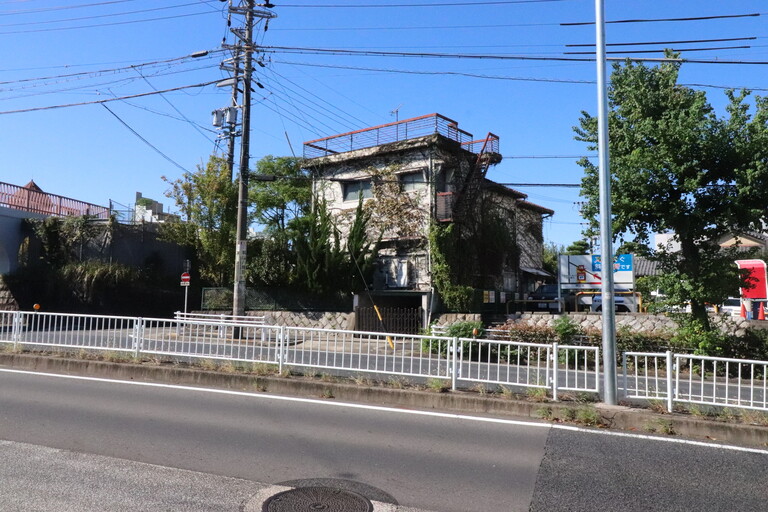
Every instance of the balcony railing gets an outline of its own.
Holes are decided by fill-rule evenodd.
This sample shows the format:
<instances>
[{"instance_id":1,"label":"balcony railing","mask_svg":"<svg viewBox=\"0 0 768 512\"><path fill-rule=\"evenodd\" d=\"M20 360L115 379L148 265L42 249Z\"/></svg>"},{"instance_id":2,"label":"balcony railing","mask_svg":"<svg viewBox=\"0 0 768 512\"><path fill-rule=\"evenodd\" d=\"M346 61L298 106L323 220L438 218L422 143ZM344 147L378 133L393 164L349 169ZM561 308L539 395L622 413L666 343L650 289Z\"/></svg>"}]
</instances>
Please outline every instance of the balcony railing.
<instances>
[{"instance_id":1,"label":"balcony railing","mask_svg":"<svg viewBox=\"0 0 768 512\"><path fill-rule=\"evenodd\" d=\"M77 216L88 215L103 219L108 219L110 215L110 209L106 207L92 204L15 185L0 182L0 206L25 211L47 215L64 216Z\"/></svg>"},{"instance_id":2,"label":"balcony railing","mask_svg":"<svg viewBox=\"0 0 768 512\"><path fill-rule=\"evenodd\" d=\"M391 123L305 142L303 154L305 158L316 158L344 152L367 148L429 135L437 133L462 144L463 148L471 152L480 151L486 139L476 141L471 134L458 128L458 122L436 113ZM494 135L485 152L498 152L498 137Z\"/></svg>"}]
</instances>

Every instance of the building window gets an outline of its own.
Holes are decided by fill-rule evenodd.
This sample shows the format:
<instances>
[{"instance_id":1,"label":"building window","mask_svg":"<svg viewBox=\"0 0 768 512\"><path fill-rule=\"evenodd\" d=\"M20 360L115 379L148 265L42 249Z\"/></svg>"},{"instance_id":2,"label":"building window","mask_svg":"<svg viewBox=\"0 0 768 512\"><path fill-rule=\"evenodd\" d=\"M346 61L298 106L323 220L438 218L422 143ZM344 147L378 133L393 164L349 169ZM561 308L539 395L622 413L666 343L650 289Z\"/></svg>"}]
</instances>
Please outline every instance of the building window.
<instances>
[{"instance_id":1,"label":"building window","mask_svg":"<svg viewBox=\"0 0 768 512\"><path fill-rule=\"evenodd\" d=\"M425 188L426 184L422 172L413 172L415 173L400 174L399 178L403 191L407 192Z\"/></svg>"},{"instance_id":2,"label":"building window","mask_svg":"<svg viewBox=\"0 0 768 512\"><path fill-rule=\"evenodd\" d=\"M370 181L355 181L343 183L343 201L357 201L362 193L362 199L373 198L372 186Z\"/></svg>"}]
</instances>

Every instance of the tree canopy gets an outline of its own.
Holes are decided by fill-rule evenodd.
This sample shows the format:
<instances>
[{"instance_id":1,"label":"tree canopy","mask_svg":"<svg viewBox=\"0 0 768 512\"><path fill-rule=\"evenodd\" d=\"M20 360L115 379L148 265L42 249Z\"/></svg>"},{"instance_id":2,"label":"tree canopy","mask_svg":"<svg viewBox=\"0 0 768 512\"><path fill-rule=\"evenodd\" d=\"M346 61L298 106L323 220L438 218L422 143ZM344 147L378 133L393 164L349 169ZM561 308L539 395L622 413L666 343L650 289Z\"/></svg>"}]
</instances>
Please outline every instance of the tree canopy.
<instances>
[{"instance_id":1,"label":"tree canopy","mask_svg":"<svg viewBox=\"0 0 768 512\"><path fill-rule=\"evenodd\" d=\"M657 283L672 302L678 304L690 303L694 317L708 327L705 303L720 303L738 289L740 277L734 263L734 252L720 248L719 242L724 236L761 230L768 213L768 99L757 96L751 99L748 91L727 91L727 116L719 117L703 92L678 84L681 63L669 61L653 67L628 62L614 65L609 88L609 137L614 238L620 240L634 239L641 244L648 245L654 233L673 233L673 246L655 247L653 257L659 260L664 273ZM592 221L588 235L595 232L599 212L598 167L586 158L578 162L585 170L581 193L587 199L583 214ZM583 111L579 126L575 127L576 139L587 143L590 150L597 150L597 119Z\"/></svg>"}]
</instances>

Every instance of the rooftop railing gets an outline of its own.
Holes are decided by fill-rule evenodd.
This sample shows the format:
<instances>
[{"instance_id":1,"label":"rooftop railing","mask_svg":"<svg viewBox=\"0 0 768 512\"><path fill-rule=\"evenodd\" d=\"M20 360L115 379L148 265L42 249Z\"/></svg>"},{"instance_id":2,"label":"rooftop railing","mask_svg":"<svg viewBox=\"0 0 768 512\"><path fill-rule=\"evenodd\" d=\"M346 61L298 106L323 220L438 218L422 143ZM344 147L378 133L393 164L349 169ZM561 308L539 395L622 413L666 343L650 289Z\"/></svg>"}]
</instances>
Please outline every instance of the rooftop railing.
<instances>
[{"instance_id":1,"label":"rooftop railing","mask_svg":"<svg viewBox=\"0 0 768 512\"><path fill-rule=\"evenodd\" d=\"M86 215L108 220L110 214L110 209L106 207L88 203L73 199L10 184L0 182L0 206L25 211L47 215L64 216L79 216Z\"/></svg>"},{"instance_id":2,"label":"rooftop railing","mask_svg":"<svg viewBox=\"0 0 768 512\"><path fill-rule=\"evenodd\" d=\"M404 120L305 142L303 152L304 158L313 158L322 157L344 152L368 148L390 143L412 139L437 133L443 136L461 143L463 148L472 152L480 151L486 139L475 141L470 133L458 128L457 122L439 114L435 113L427 115ZM493 147L498 153L498 137L492 134L492 142L485 152L492 152Z\"/></svg>"}]
</instances>

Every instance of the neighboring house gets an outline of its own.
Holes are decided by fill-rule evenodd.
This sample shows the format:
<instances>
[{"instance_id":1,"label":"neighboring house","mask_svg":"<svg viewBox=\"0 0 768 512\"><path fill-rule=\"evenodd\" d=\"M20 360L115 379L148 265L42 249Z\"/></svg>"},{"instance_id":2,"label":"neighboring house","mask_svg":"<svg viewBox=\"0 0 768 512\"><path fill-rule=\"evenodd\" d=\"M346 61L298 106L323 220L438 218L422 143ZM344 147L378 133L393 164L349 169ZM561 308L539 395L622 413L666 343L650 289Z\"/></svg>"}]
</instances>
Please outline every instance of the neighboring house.
<instances>
[{"instance_id":1,"label":"neighboring house","mask_svg":"<svg viewBox=\"0 0 768 512\"><path fill-rule=\"evenodd\" d=\"M423 310L424 324L432 313L438 313L429 233L432 225L458 225L464 234L465 247L476 249L478 257L466 268L452 270L466 273L463 280L479 291L484 291L485 302L502 303L533 289L546 273L542 268L543 239L542 220L555 212L527 201L525 194L486 179L487 168L501 161L498 137L490 133L483 139L475 141L471 134L458 128L458 123L439 114L433 114L307 142L304 146L305 166L313 174L315 194L326 202L344 236L361 196L373 213L371 235L383 234L371 293L380 307L402 307ZM498 243L501 238L508 241L504 248ZM360 296L357 301L362 305L368 298Z\"/></svg>"},{"instance_id":2,"label":"neighboring house","mask_svg":"<svg viewBox=\"0 0 768 512\"><path fill-rule=\"evenodd\" d=\"M181 219L178 215L167 213L163 211L163 204L155 200L149 198L143 197L141 192L136 192L136 201L133 213L133 222L154 223L162 223L168 221L177 221Z\"/></svg>"}]
</instances>

